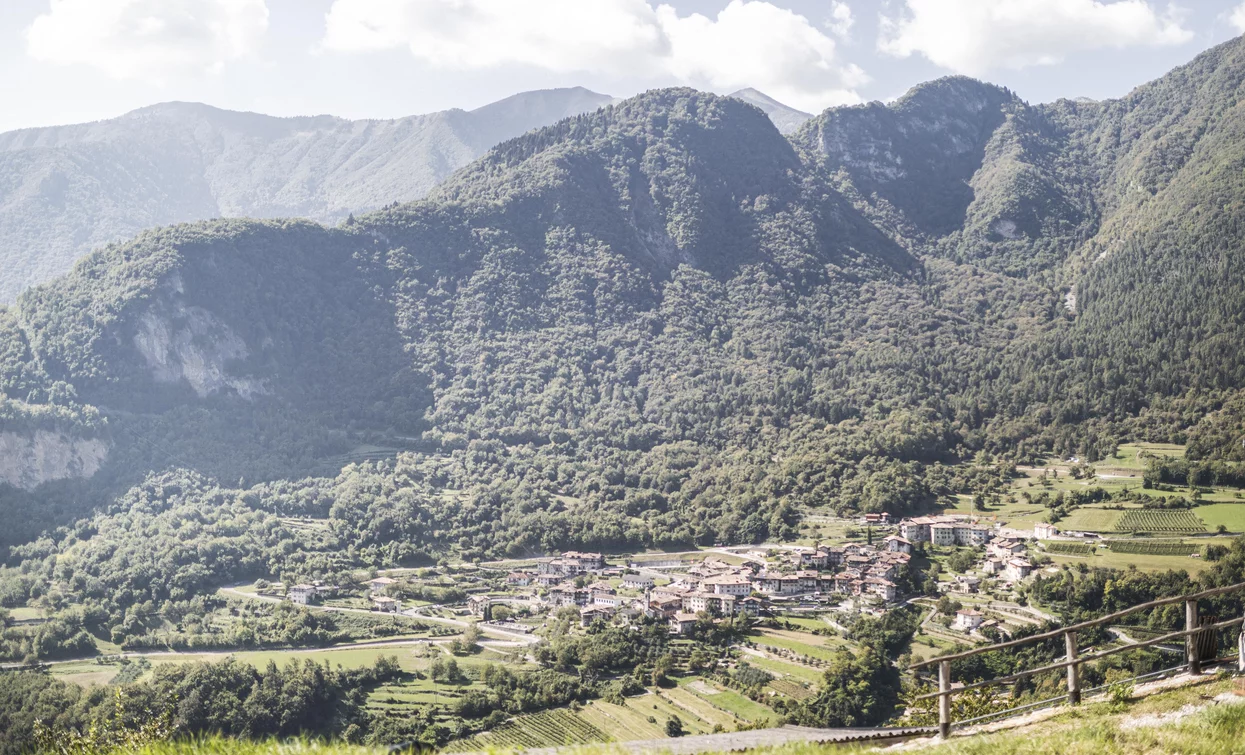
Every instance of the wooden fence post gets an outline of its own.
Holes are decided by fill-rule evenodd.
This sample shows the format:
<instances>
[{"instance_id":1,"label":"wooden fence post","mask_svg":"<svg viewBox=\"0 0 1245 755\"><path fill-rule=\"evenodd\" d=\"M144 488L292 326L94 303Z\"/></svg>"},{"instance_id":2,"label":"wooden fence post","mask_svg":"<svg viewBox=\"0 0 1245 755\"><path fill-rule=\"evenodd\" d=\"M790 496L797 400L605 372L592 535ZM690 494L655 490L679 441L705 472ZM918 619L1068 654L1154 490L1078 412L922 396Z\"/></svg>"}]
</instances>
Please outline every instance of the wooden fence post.
<instances>
[{"instance_id":1,"label":"wooden fence post","mask_svg":"<svg viewBox=\"0 0 1245 755\"><path fill-rule=\"evenodd\" d=\"M1188 663L1188 670L1190 674L1201 674L1201 668L1197 634L1187 634L1186 639L1186 651ZM1186 610L1186 631L1193 632L1199 628L1197 600L1186 600L1185 604Z\"/></svg>"},{"instance_id":2,"label":"wooden fence post","mask_svg":"<svg viewBox=\"0 0 1245 755\"><path fill-rule=\"evenodd\" d=\"M941 739L949 737L951 720L950 705L950 694L951 684L950 680L951 670L949 661L942 661L939 665L939 727Z\"/></svg>"},{"instance_id":3,"label":"wooden fence post","mask_svg":"<svg viewBox=\"0 0 1245 755\"><path fill-rule=\"evenodd\" d=\"M1068 702L1072 705L1080 704L1081 699L1081 692L1079 678L1079 665L1075 662L1077 658L1077 640L1075 632L1066 632L1064 636L1066 651L1066 660L1071 664L1067 666L1067 684Z\"/></svg>"}]
</instances>

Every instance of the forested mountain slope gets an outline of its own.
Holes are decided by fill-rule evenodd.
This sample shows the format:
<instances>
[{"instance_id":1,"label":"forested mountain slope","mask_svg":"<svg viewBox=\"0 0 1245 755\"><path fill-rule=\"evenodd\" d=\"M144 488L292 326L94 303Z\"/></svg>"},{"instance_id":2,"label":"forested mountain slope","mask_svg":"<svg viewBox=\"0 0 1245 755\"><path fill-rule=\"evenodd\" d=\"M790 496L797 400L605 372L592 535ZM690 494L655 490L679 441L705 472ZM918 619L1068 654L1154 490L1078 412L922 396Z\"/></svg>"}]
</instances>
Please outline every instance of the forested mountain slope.
<instances>
[{"instance_id":1,"label":"forested mountain slope","mask_svg":"<svg viewBox=\"0 0 1245 755\"><path fill-rule=\"evenodd\" d=\"M168 103L144 108L112 120L72 126L21 130L0 135L0 303L13 300L21 289L67 271L75 260L98 245L128 238L147 227L218 217L306 217L333 224L350 214L422 197L440 180L503 140L572 115L597 109L611 99L581 88L526 92L472 111L453 110L387 121L351 121L330 116L283 118L222 110L194 103Z\"/></svg>"},{"instance_id":2,"label":"forested mountain slope","mask_svg":"<svg viewBox=\"0 0 1245 755\"><path fill-rule=\"evenodd\" d=\"M372 548L378 564L415 551L528 552L563 546L615 547L758 540L790 533L801 505L905 513L963 488L963 475L993 473L959 463L980 455L1026 462L1048 452L1094 456L1125 439L1203 439L1194 453L1227 457L1239 411L1242 259L1231 208L1240 202L1237 86L1244 68L1238 39L1119 102L1030 106L1003 89L957 77L923 85L893 104L831 109L785 138L762 111L742 101L683 89L660 90L505 141L415 203L391 206L330 230L304 221L216 221L150 231L91 255L63 278L29 291L0 320L1 438L20 462L0 492L12 508L32 512L10 542L127 489L146 472L186 467L216 480L264 511L335 516L352 547ZM257 481L299 478L367 438L406 442L416 453L347 469L334 479L254 486ZM1146 190L1129 171L1154 163L1161 123L1189 124L1189 156Z\"/></svg>"}]
</instances>

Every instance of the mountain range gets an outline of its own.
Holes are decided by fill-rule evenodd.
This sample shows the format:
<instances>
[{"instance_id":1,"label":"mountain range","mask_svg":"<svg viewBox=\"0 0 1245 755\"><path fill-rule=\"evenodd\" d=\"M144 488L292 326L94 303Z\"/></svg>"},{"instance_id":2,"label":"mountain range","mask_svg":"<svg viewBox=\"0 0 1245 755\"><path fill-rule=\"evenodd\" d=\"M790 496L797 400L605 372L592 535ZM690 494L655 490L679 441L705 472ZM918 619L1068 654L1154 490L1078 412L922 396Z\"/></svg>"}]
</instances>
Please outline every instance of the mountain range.
<instances>
[{"instance_id":1,"label":"mountain range","mask_svg":"<svg viewBox=\"0 0 1245 755\"><path fill-rule=\"evenodd\" d=\"M0 243L0 302L12 302L21 290L66 272L77 259L100 245L129 238L147 227L222 217L303 217L334 225L354 213L364 213L388 204L422 198L440 181L508 138L611 103L614 98L577 87L521 93L471 111L457 109L392 120L350 120L329 116L282 118L220 109L196 103L170 102L143 108L114 119L89 124L20 130L0 135ZM810 117L749 88L731 95L760 106L786 134Z\"/></svg>"},{"instance_id":2,"label":"mountain range","mask_svg":"<svg viewBox=\"0 0 1245 755\"><path fill-rule=\"evenodd\" d=\"M785 136L765 112L744 100L678 88L650 92L502 141L414 201L348 219L334 229L303 220L217 220L153 229L89 255L65 276L29 290L0 315L0 441L5 449L0 492L24 524L6 535L19 541L127 488L147 473L183 467L218 480L256 507L284 511L373 490L377 508L353 523L360 547L381 548L395 536L411 547L475 554L748 541L793 535L800 506L852 511L916 512L955 491L974 458L1032 462L1053 453L1098 458L1128 439L1184 442L1203 459L1232 459L1239 445L1245 300L1240 216L1245 42L1235 39L1118 101L1028 104L1004 88L957 76L920 85L896 102L829 109ZM378 444L407 450L389 461L335 467ZM328 481L272 487L313 473Z\"/></svg>"},{"instance_id":3,"label":"mountain range","mask_svg":"<svg viewBox=\"0 0 1245 755\"><path fill-rule=\"evenodd\" d=\"M353 121L329 116L284 118L223 110L200 104L172 102L143 108L114 119L82 125L21 130L0 135L0 271L0 302L12 301L20 290L66 272L75 260L99 245L128 238L147 227L220 217L306 217L334 225L352 212L364 212L394 202L422 198L434 185L499 142L566 117L600 108L612 99L579 87L522 93L468 112L458 109L392 120Z\"/></svg>"}]
</instances>

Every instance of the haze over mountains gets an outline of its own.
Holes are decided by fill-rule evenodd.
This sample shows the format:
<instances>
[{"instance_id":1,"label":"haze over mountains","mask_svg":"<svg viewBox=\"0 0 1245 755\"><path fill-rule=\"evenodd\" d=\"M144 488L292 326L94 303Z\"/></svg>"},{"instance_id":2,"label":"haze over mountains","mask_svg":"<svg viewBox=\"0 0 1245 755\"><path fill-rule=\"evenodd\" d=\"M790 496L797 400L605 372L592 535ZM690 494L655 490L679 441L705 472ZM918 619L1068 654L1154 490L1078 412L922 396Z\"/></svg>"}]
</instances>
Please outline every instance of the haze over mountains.
<instances>
[{"instance_id":1,"label":"haze over mountains","mask_svg":"<svg viewBox=\"0 0 1245 755\"><path fill-rule=\"evenodd\" d=\"M195 103L163 103L97 123L16 131L0 135L0 303L13 300L20 290L65 272L83 254L104 243L128 238L147 227L218 217L307 217L333 225L351 214L423 197L434 185L499 142L575 114L592 111L612 99L579 87L522 93L471 111L453 110L392 120L351 121L330 116L283 118L223 110Z\"/></svg>"},{"instance_id":2,"label":"haze over mountains","mask_svg":"<svg viewBox=\"0 0 1245 755\"><path fill-rule=\"evenodd\" d=\"M350 120L329 116L279 118L253 113L227 111L198 103L165 102L97 123L22 130L0 134L0 248L0 302L12 302L21 290L66 272L75 260L102 244L125 239L148 227L220 217L307 217L333 226L352 213L363 213L396 201L418 200L443 179L503 140L613 102L614 98L579 87L521 93L471 111L453 110L392 120ZM810 117L751 89L732 94L762 108L786 134Z\"/></svg>"},{"instance_id":3,"label":"haze over mountains","mask_svg":"<svg viewBox=\"0 0 1245 755\"><path fill-rule=\"evenodd\" d=\"M277 506L257 480L294 479L317 472L365 439L408 445L397 466L366 465L311 485L330 497L361 483L421 490L392 530L408 547L489 553L749 541L790 533L801 505L898 513L920 510L953 489L960 462L982 455L1027 462L1052 452L1096 457L1127 438L1188 441L1193 457L1235 459L1245 377L1245 267L1239 209L1245 199L1235 167L1245 158L1245 121L1238 107L1245 77L1245 43L1235 39L1117 102L1028 105L1003 88L956 76L921 85L894 103L830 109L785 137L758 107L686 88L654 91L502 142L414 203L392 206L336 228L289 220L228 220L155 229L85 258L70 274L27 292L0 317L0 377L9 499L32 530L123 490L147 473L184 467L236 488L259 508Z\"/></svg>"}]
</instances>

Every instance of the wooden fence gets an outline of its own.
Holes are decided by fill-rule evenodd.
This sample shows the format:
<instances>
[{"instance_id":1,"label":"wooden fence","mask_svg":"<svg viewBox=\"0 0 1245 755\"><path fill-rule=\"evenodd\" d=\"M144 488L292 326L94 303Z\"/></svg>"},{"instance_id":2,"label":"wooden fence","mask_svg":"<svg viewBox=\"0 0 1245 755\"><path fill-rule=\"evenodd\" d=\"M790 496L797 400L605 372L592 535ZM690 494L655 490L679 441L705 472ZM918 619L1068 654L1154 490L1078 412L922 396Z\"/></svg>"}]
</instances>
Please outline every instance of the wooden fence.
<instances>
[{"instance_id":1,"label":"wooden fence","mask_svg":"<svg viewBox=\"0 0 1245 755\"><path fill-rule=\"evenodd\" d=\"M958 693L1014 681L1037 674L1066 669L1067 700L1071 704L1080 703L1081 693L1079 668L1081 664L1126 651L1165 643L1184 638L1188 671L1194 674L1200 673L1207 640L1214 640L1216 630L1245 624L1245 617L1204 623L1199 620L1198 600L1245 590L1245 583L1211 589L1194 594L1161 599L1138 605L1092 620L1027 637L975 648L958 653L913 663L909 668L914 670L937 665L939 672L939 691L917 696L916 700L939 698L939 726L941 737L949 736L951 724L951 697ZM1186 629L1145 640L1085 655L1077 654L1077 634L1079 630L1114 622L1133 613L1181 602L1185 605ZM951 662L977 655L1057 638L1063 636L1066 656L1063 661L1031 669L1007 676L951 688Z\"/></svg>"}]
</instances>

